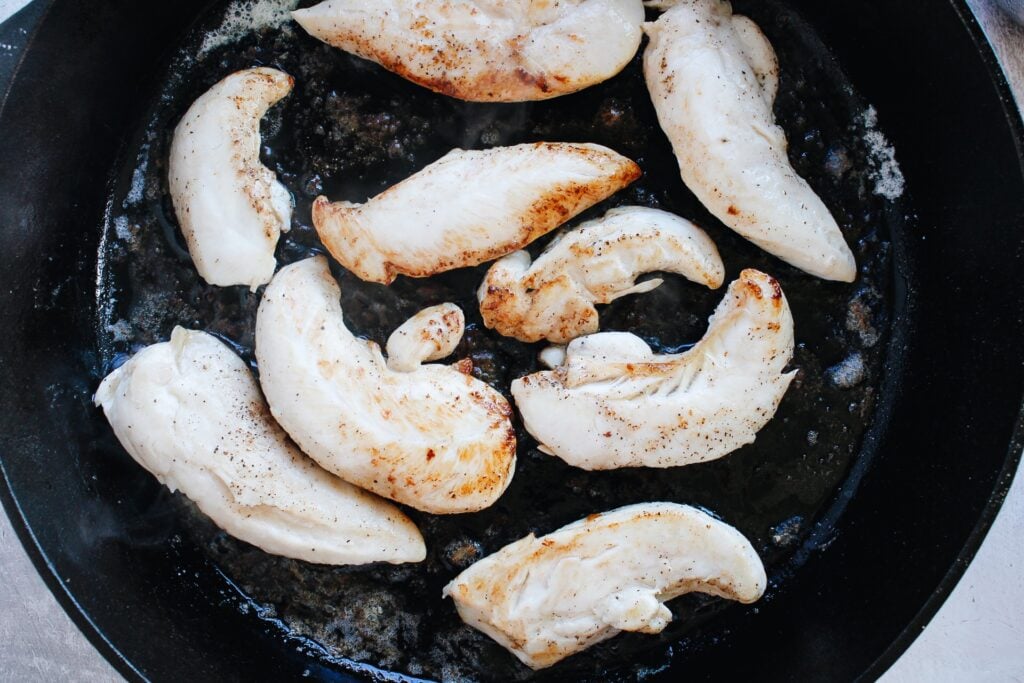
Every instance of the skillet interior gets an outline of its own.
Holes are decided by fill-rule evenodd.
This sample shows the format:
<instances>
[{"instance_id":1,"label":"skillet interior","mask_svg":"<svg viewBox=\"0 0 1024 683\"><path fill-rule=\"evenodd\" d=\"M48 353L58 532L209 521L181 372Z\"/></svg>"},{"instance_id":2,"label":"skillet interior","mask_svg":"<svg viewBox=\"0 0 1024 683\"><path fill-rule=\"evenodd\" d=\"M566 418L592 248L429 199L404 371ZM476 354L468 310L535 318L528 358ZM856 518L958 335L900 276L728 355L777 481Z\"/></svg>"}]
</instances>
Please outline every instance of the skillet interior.
<instances>
[{"instance_id":1,"label":"skillet interior","mask_svg":"<svg viewBox=\"0 0 1024 683\"><path fill-rule=\"evenodd\" d=\"M692 675L778 665L777 677L813 672L844 676L861 672L906 625L950 565L995 485L1020 392L1020 369L1011 345L1019 316L1005 321L1005 336L993 333L989 316L1020 309L1009 279L1019 265L1019 236L1010 229L1021 214L1020 167L1007 142L1013 138L979 60L942 74L922 70L914 81L888 83L910 65L899 61L887 72L874 72L861 51L879 36L854 30L874 19L868 11L851 25L802 7L858 87L883 113L917 204L902 249L915 271L896 273L894 295L900 320L891 358L905 357L903 382L883 388L883 403L891 402L896 418L887 431L879 425L864 445L864 453L880 454L845 516L810 534L799 554L807 565L780 583L759 609L720 615L704 629L691 629L685 647L661 648L643 665L683 667ZM149 675L294 672L313 667L327 677L331 671L310 643L299 654L262 615L236 613L239 597L194 542L203 534L179 533L180 516L144 475L110 458L112 447L99 431L88 398L109 356L95 354L94 334L109 343L109 329L93 330L94 320L109 321L88 297L95 268L96 226L103 208L91 193L105 194L98 177L110 175L117 144L138 119L153 84L140 82L140 94L125 97L123 82L135 82L132 75L90 72L113 57L103 39L112 22L133 20L131 10L83 24L71 8L57 3L44 25L4 112L3 126L19 124L23 135L5 135L6 158L25 161L4 166L4 193L17 188L2 210L11 242L9 277L42 263L40 280L15 281L11 288L37 286L38 296L14 296L5 310L10 328L21 331L2 366L10 387L24 387L5 415L12 421L2 464L28 520L60 576L74 579L73 593L107 636ZM921 137L920 101L941 117L961 110L940 108L953 81L988 127L969 140ZM183 27L165 16L159 39L140 30L121 46L146 74L155 74L159 51L176 41ZM55 58L63 27L76 26L76 43L92 61L68 68L76 78L33 68L33 59ZM46 406L72 417L59 429L41 428ZM950 34L968 40L953 13L941 6ZM910 567L916 574L886 583L892 567ZM987 168L962 167L962 161L985 153ZM850 480L830 512L840 512L855 483ZM961 221L973 220L972 244L963 245ZM102 111L70 106L73 91ZM156 648L145 632L165 634L168 649ZM726 657L725 648L740 648L751 657ZM967 365L983 384L963 382ZM116 594L146 597L110 602L111 586ZM909 293L901 289L909 279L923 288ZM956 117L933 130L956 129ZM46 168L73 169L77 172L46 174ZM987 353L967 355L979 341ZM58 145L46 131L63 130ZM908 557L929 558L909 565L899 559ZM948 337L937 322L960 332ZM886 613L876 615L873 604L887 605ZM66 202L42 201L51 192ZM945 89L926 83L931 73ZM879 591L878 604L864 597ZM723 513L711 495L706 503ZM68 335L69 319L79 333Z\"/></svg>"},{"instance_id":2,"label":"skillet interior","mask_svg":"<svg viewBox=\"0 0 1024 683\"><path fill-rule=\"evenodd\" d=\"M475 148L540 140L582 140L604 143L641 162L645 177L585 215L596 215L621 202L666 208L710 227L733 279L742 267L758 267L778 276L798 322L800 340L793 365L801 369L776 418L751 447L703 467L585 473L537 451L533 439L519 430L519 462L513 483L497 505L474 515L441 516L410 513L426 535L428 560L415 566L338 569L275 558L229 538L187 505L141 474L100 425L97 448L108 453L102 479L109 491L131 490L139 519L161 519L160 530L194 541L251 600L251 608L270 609L293 633L321 644L332 657L373 663L383 669L432 678L514 680L531 676L529 670L485 636L461 623L450 603L439 599L443 585L470 563L532 532L542 534L587 515L632 503L666 500L706 506L743 531L759 550L777 587L793 570L816 515L847 474L876 408L891 315L891 240L902 233L903 200L875 194L878 150L872 154L864 104L809 28L781 3L749 6L779 49L783 75L777 109L791 127L791 155L803 175L812 179L847 229L861 266L857 284L826 283L785 266L718 225L681 183L670 145L661 133L644 85L640 53L620 76L576 95L530 104L477 105L439 97L284 25L204 50L225 23L223 6L198 21L162 78L160 93L119 165L101 249L100 359L104 372L144 345L165 339L174 325L184 323L219 333L251 360L257 297L239 288L213 288L200 281L177 232L164 169L174 125L191 102L226 73L261 63L280 67L298 79L293 93L264 119L263 156L297 199L296 224L277 250L283 264L322 248L310 223L310 204L317 193L361 202L455 147ZM474 296L487 265L422 280L402 278L387 288L362 282L338 268L347 325L381 344L406 317L426 306L453 300L466 312L469 331L454 356L471 358L476 375L507 395L511 380L540 369L535 357L543 345L524 345L483 328ZM673 276L651 295L622 299L602 311L602 328L639 333L660 349L675 349L698 338L722 292L702 289ZM631 675L624 662L658 663L666 643L702 637L702 624L729 604L695 595L672 603L677 619L657 638L625 634L541 675ZM826 369L846 359L849 366L838 387ZM886 168L888 185L901 184L897 169Z\"/></svg>"}]
</instances>

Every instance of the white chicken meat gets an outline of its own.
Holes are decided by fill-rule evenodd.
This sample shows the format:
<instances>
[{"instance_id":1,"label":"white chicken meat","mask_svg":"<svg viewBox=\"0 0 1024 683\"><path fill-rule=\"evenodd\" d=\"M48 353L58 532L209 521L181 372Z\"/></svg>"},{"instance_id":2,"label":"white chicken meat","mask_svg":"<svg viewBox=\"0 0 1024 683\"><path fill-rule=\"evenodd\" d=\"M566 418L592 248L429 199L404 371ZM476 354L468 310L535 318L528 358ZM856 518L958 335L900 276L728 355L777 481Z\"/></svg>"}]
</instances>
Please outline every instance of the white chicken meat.
<instances>
[{"instance_id":1,"label":"white chicken meat","mask_svg":"<svg viewBox=\"0 0 1024 683\"><path fill-rule=\"evenodd\" d=\"M593 470L635 466L672 467L717 459L754 440L757 432L772 418L796 371L783 372L792 357L794 344L793 322L789 306L777 281L765 274L748 268L732 284L712 316L707 333L693 348L681 354L657 355L641 338L628 333L610 332L581 337L570 343L564 353L549 354L548 358L563 361L559 367L514 380L511 390L527 431L541 443L541 449L577 467Z\"/></svg>"},{"instance_id":2,"label":"white chicken meat","mask_svg":"<svg viewBox=\"0 0 1024 683\"><path fill-rule=\"evenodd\" d=\"M423 363L443 359L452 354L462 338L465 328L464 314L457 305L446 303L422 310L404 323L392 333L387 342L386 347L388 369L400 372L413 372Z\"/></svg>"},{"instance_id":3,"label":"white chicken meat","mask_svg":"<svg viewBox=\"0 0 1024 683\"><path fill-rule=\"evenodd\" d=\"M776 123L772 108L778 85L778 64L771 45L755 23L745 16L733 15L730 3L723 0L679 0L655 22L643 25L650 40L644 54L644 75L661 126L672 144L685 184L720 221L766 251L811 274L825 279L849 282L856 278L856 262L833 216L808 183L795 172L788 159L786 134Z\"/></svg>"},{"instance_id":4,"label":"white chicken meat","mask_svg":"<svg viewBox=\"0 0 1024 683\"><path fill-rule=\"evenodd\" d=\"M481 315L487 327L525 342L544 340L563 344L579 336L598 332L599 319L595 304L607 304L622 296L651 291L662 283L662 279L651 279L636 284L636 278L643 273L658 271L672 272L712 288L720 287L724 277L724 267L714 244L704 232L687 220L665 211L637 206L612 209L602 217L585 223L557 239L533 263L527 251L518 251L503 258L492 265L478 291Z\"/></svg>"},{"instance_id":5,"label":"white chicken meat","mask_svg":"<svg viewBox=\"0 0 1024 683\"><path fill-rule=\"evenodd\" d=\"M429 309L401 327L387 344L397 355L388 366L377 344L355 337L344 324L338 286L321 256L284 267L265 290L256 322L256 350L262 387L274 416L305 452L326 469L359 486L424 511L441 514L476 511L491 506L506 488L515 470L516 438L510 421L511 407L501 394L469 374L472 365L419 365L422 361L454 347L463 334L462 314L454 315L451 306Z\"/></svg>"},{"instance_id":6,"label":"white chicken meat","mask_svg":"<svg viewBox=\"0 0 1024 683\"><path fill-rule=\"evenodd\" d=\"M293 12L293 17L308 33L331 45L373 61L411 81L440 93L465 100L488 102L510 102L545 99L571 93L610 78L623 69L639 48L644 11L641 0L328 0L313 7Z\"/></svg>"},{"instance_id":7,"label":"white chicken meat","mask_svg":"<svg viewBox=\"0 0 1024 683\"><path fill-rule=\"evenodd\" d=\"M425 277L456 268L473 266L505 255L524 246L637 179L641 169L632 161L600 145L564 143L531 143L480 151L454 150L422 170L361 205L344 202L331 203L321 196L313 204L313 221L320 238L336 260L363 280L388 284L398 275Z\"/></svg>"},{"instance_id":8,"label":"white chicken meat","mask_svg":"<svg viewBox=\"0 0 1024 683\"><path fill-rule=\"evenodd\" d=\"M671 503L644 503L590 516L540 538L530 535L469 567L444 588L444 595L452 597L462 620L496 640L534 670L546 667L623 631L658 634L672 621L672 613L663 603L688 592L699 592L751 604L762 596L768 583L763 564L748 540L736 529L695 508Z\"/></svg>"},{"instance_id":9,"label":"white chicken meat","mask_svg":"<svg viewBox=\"0 0 1024 683\"><path fill-rule=\"evenodd\" d=\"M148 346L105 378L96 393L95 402L102 407L118 439L135 460L173 491L180 490L220 527L232 535L270 553L322 564L404 563L422 561L426 550L418 529L396 507L325 472L300 452L271 417L248 366L229 348L210 334L178 328L173 331L170 341Z\"/></svg>"},{"instance_id":10,"label":"white chicken meat","mask_svg":"<svg viewBox=\"0 0 1024 683\"><path fill-rule=\"evenodd\" d=\"M292 77L280 71L262 67L235 72L219 82L194 102L175 130L170 153L168 177L174 209L196 268L207 283L220 286L246 285L253 289L270 281L276 267L274 252L281 232L290 229L292 206L291 194L260 161L260 120L269 108L289 93L294 82Z\"/></svg>"}]
</instances>

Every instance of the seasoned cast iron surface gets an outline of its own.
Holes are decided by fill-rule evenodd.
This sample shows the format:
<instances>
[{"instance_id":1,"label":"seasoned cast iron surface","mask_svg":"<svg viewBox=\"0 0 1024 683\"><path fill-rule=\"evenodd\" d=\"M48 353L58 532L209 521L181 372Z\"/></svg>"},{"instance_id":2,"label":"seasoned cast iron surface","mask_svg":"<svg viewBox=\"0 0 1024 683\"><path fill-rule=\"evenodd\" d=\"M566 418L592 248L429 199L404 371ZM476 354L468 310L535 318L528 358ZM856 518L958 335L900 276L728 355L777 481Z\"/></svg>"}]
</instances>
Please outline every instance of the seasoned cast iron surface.
<instances>
[{"instance_id":1,"label":"seasoned cast iron surface","mask_svg":"<svg viewBox=\"0 0 1024 683\"><path fill-rule=\"evenodd\" d=\"M782 73L776 112L789 137L792 163L831 207L857 257L861 273L853 285L823 282L793 269L747 243L712 218L681 183L669 143L659 129L644 85L639 54L620 76L581 93L537 104L470 104L436 95L311 38L292 25L259 29L198 56L205 33L223 23L224 7L214 8L184 41L115 176L100 259L98 332L106 372L146 345L167 339L174 324L211 331L232 343L253 366L253 332L259 292L209 286L200 280L185 250L167 189L166 159L174 127L193 99L234 70L257 65L275 66L297 77L294 92L263 119L263 159L293 193L297 205L291 233L283 236L277 254L280 266L323 251L311 223L310 204L318 194L361 202L457 147L480 148L539 140L600 142L638 161L644 177L574 222L626 203L671 210L704 226L720 248L731 281L745 267L759 268L778 278L794 312L797 345L793 366L800 370L777 415L752 444L716 462L675 469L584 472L541 453L517 421L519 466L509 490L492 508L472 515L438 516L408 511L427 539L427 561L409 566L321 567L268 555L219 531L180 495L171 495L150 478L133 478L133 490L119 490L116 480L103 486L146 511L145 534L199 546L246 597L233 607L255 611L293 633L305 649L326 661L354 660L403 674L452 680L522 680L532 673L491 640L461 623L451 602L440 598L442 586L466 566L530 532L541 534L589 514L644 501L673 501L703 506L747 534L767 565L774 589L798 566L796 551L857 460L863 434L874 416L890 319L891 235L899 232L893 202L875 194L879 159L867 109L809 27L779 2L735 3L762 26L778 51ZM474 295L487 265L420 280L400 278L390 287L364 283L335 265L347 324L357 333L383 344L394 327L425 306L452 300L466 312L467 332L453 359L471 357L476 375L507 395L511 380L537 370L538 345L524 345L483 328ZM712 291L668 275L664 285L649 294L624 298L601 310L602 329L634 331L660 351L679 351L699 340L724 290ZM714 633L714 613L737 608L703 596L687 596L669 604L677 619L661 636L621 635L542 674L639 678L656 669L672 643L698 627ZM111 434L108 458L128 460Z\"/></svg>"}]
</instances>

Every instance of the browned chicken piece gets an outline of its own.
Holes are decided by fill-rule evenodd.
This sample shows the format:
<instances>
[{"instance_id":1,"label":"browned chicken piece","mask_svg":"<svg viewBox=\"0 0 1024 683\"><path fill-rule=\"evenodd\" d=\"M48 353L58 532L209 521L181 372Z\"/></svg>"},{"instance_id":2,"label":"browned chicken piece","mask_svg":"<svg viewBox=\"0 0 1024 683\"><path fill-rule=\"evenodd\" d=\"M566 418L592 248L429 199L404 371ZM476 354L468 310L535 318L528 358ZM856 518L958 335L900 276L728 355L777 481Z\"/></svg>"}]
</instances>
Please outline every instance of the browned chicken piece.
<instances>
[{"instance_id":1,"label":"browned chicken piece","mask_svg":"<svg viewBox=\"0 0 1024 683\"><path fill-rule=\"evenodd\" d=\"M533 262L526 251L514 252L492 265L478 291L481 315L487 327L525 342L535 342L544 339L556 343L566 343L579 336L598 332L599 320L595 304L607 304L623 296L649 292L664 282L656 277L637 284L637 276L652 271L674 272L712 288L720 287L724 277L724 267L714 244L702 230L683 218L661 210L637 206L618 208L559 237Z\"/></svg>"},{"instance_id":2,"label":"browned chicken piece","mask_svg":"<svg viewBox=\"0 0 1024 683\"><path fill-rule=\"evenodd\" d=\"M331 203L322 196L313 205L313 221L320 238L336 260L363 280L388 284L399 274L419 278L496 259L523 247L637 179L642 172L634 162L605 147L592 144L556 143L532 143L479 151L456 150L361 205L344 202Z\"/></svg>"},{"instance_id":3,"label":"browned chicken piece","mask_svg":"<svg viewBox=\"0 0 1024 683\"><path fill-rule=\"evenodd\" d=\"M624 631L658 634L672 621L672 613L663 603L688 592L700 592L750 604L760 598L768 584L763 564L748 540L736 529L695 508L671 503L644 503L590 516L540 538L529 535L469 567L444 588L444 595L453 598L462 620L496 640L532 669L546 668L573 654Z\"/></svg>"},{"instance_id":4,"label":"browned chicken piece","mask_svg":"<svg viewBox=\"0 0 1024 683\"><path fill-rule=\"evenodd\" d=\"M465 365L419 364L454 348L463 333L462 312L452 305L430 308L399 328L387 345L394 356L386 363L378 344L354 336L344 324L338 286L321 256L283 267L264 291L256 322L256 350L262 386L273 415L302 449L321 466L357 486L424 511L440 514L476 511L492 505L510 483L516 464L516 437L510 420L511 407L500 393L470 375Z\"/></svg>"},{"instance_id":5,"label":"browned chicken piece","mask_svg":"<svg viewBox=\"0 0 1024 683\"><path fill-rule=\"evenodd\" d=\"M470 101L510 102L547 99L579 90L614 76L625 67L639 48L644 11L641 0L328 0L313 7L295 11L292 16L310 34L331 45L373 61L411 81L439 93Z\"/></svg>"}]
</instances>

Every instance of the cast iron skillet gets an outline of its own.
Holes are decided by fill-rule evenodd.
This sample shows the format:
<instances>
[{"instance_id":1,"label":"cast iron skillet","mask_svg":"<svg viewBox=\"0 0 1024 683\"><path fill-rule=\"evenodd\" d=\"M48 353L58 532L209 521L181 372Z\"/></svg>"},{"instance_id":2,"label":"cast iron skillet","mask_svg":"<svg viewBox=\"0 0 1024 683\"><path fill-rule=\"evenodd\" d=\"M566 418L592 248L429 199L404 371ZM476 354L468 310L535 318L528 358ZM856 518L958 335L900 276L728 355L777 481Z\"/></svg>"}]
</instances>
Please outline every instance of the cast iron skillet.
<instances>
[{"instance_id":1,"label":"cast iron skillet","mask_svg":"<svg viewBox=\"0 0 1024 683\"><path fill-rule=\"evenodd\" d=\"M861 444L872 465L854 469L826 513L802 547L802 566L756 609L728 614L684 646L670 649L647 678L754 676L777 679L876 677L898 656L932 615L968 563L1004 496L1022 447L1019 408L1024 381L1018 344L1024 325L1016 276L1023 271L1024 180L1021 165L1022 127L992 56L966 8L961 3L876 1L822 7L813 1L793 3L828 45L862 95L883 113L917 209L894 248L892 357L900 360L882 383L887 413ZM100 448L89 435L97 413L90 404L97 368L96 257L109 175L124 137L141 116L158 66L204 3L58 2L52 3L23 61L0 116L0 221L5 239L0 309L8 343L0 355L3 497L7 509L45 580L88 637L126 676L164 680L292 678L304 674L345 681L352 673L324 658L313 643L287 640L269 615L238 612L236 587L185 540L148 522L140 528L125 494L106 486Z\"/></svg>"}]
</instances>

